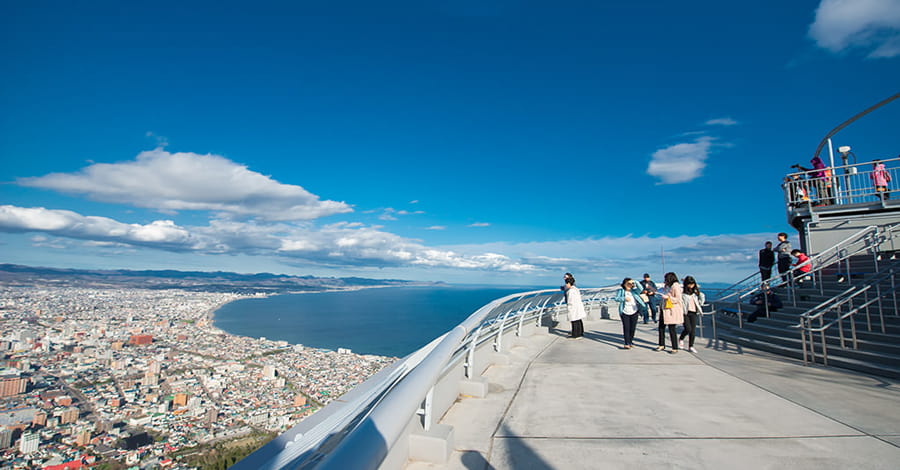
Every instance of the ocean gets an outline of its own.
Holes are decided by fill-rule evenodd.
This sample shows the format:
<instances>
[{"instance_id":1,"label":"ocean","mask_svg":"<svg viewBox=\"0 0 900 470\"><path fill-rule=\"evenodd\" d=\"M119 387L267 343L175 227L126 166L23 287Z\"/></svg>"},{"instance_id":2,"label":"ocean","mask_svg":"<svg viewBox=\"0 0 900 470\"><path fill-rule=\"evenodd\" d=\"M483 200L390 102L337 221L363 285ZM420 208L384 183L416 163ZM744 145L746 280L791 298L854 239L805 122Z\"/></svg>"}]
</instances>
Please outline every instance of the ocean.
<instances>
[{"instance_id":1,"label":"ocean","mask_svg":"<svg viewBox=\"0 0 900 470\"><path fill-rule=\"evenodd\" d=\"M394 287L365 289L353 291L277 295L264 298L241 299L222 306L214 313L214 325L230 334L284 341L309 347L330 349L349 348L355 353L402 357L416 350L458 324L482 306L495 299L514 293L540 289L532 287L487 287L451 286L447 287Z\"/></svg>"}]
</instances>

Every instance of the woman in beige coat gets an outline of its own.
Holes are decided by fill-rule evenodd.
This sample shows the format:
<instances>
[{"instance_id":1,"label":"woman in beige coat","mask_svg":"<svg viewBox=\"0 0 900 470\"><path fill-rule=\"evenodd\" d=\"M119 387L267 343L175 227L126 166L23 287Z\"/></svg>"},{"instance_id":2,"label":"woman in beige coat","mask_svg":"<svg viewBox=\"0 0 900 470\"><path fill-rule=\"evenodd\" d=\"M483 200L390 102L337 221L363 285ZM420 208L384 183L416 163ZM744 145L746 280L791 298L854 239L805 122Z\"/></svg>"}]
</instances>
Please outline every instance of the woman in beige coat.
<instances>
[{"instance_id":1,"label":"woman in beige coat","mask_svg":"<svg viewBox=\"0 0 900 470\"><path fill-rule=\"evenodd\" d=\"M657 351L661 351L665 350L665 342L664 333L665 327L668 327L670 339L672 344L672 352L677 354L678 348L676 326L684 323L684 311L682 301L683 290L675 273L671 272L665 274L664 281L664 286L662 294L664 306L661 320L658 327L659 337Z\"/></svg>"},{"instance_id":2,"label":"woman in beige coat","mask_svg":"<svg viewBox=\"0 0 900 470\"><path fill-rule=\"evenodd\" d=\"M571 338L578 338L584 335L583 319L587 316L579 289L575 285L575 278L570 276L565 278L565 287L568 318L571 323Z\"/></svg>"}]
</instances>

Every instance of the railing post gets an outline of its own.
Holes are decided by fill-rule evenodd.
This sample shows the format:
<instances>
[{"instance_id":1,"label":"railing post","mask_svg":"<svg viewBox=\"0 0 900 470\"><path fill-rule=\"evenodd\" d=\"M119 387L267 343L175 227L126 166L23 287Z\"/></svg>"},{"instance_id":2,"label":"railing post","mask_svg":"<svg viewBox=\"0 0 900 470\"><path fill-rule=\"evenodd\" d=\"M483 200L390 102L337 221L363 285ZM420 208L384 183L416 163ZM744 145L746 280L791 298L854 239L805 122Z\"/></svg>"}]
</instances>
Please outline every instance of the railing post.
<instances>
[{"instance_id":1,"label":"railing post","mask_svg":"<svg viewBox=\"0 0 900 470\"><path fill-rule=\"evenodd\" d=\"M819 321L820 325L819 326L821 330L820 332L822 345L823 365L828 366L827 351L827 342L825 334L824 323L822 316L820 316Z\"/></svg>"},{"instance_id":2,"label":"railing post","mask_svg":"<svg viewBox=\"0 0 900 470\"><path fill-rule=\"evenodd\" d=\"M427 393L420 407L416 413L422 417L422 426L425 431L429 431L431 427L432 415L432 405L433 399L434 387L432 386Z\"/></svg>"},{"instance_id":3,"label":"railing post","mask_svg":"<svg viewBox=\"0 0 900 470\"><path fill-rule=\"evenodd\" d=\"M802 315L800 318L800 325L801 341L803 357L804 365L809 365L808 358L806 339L806 320Z\"/></svg>"},{"instance_id":4,"label":"railing post","mask_svg":"<svg viewBox=\"0 0 900 470\"><path fill-rule=\"evenodd\" d=\"M474 375L475 361L475 351L477 344L478 339L482 330L483 326L479 326L479 327L472 336L467 352L467 356L465 364L465 375L467 379L472 379Z\"/></svg>"},{"instance_id":5,"label":"railing post","mask_svg":"<svg viewBox=\"0 0 900 470\"><path fill-rule=\"evenodd\" d=\"M510 312L508 310L502 317L500 323L494 342L494 348L495 352L500 352L502 348L502 339L503 331L505 326L505 322Z\"/></svg>"},{"instance_id":6,"label":"railing post","mask_svg":"<svg viewBox=\"0 0 900 470\"><path fill-rule=\"evenodd\" d=\"M812 321L807 318L806 320L807 328L807 332L809 339L809 346L811 363L816 364L815 343L812 328Z\"/></svg>"},{"instance_id":7,"label":"railing post","mask_svg":"<svg viewBox=\"0 0 900 470\"><path fill-rule=\"evenodd\" d=\"M838 325L839 333L841 348L846 348L845 343L845 339L843 331L843 322L844 321L840 320L841 315L839 307L836 312L836 314L838 321ZM822 334L824 335L825 333L823 330Z\"/></svg>"}]
</instances>

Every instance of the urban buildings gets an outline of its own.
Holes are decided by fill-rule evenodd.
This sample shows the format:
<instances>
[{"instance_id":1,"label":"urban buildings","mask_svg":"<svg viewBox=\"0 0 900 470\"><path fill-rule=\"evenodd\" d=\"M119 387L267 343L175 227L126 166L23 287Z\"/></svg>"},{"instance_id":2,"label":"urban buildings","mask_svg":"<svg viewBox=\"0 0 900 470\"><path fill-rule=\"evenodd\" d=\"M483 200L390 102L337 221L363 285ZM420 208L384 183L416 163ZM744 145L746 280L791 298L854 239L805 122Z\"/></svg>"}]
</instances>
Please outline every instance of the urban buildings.
<instances>
[{"instance_id":1,"label":"urban buildings","mask_svg":"<svg viewBox=\"0 0 900 470\"><path fill-rule=\"evenodd\" d=\"M21 468L50 468L88 458L150 468L165 460L167 468L186 469L188 464L177 456L178 451L268 432L283 432L393 361L389 358L336 352L294 345L285 342L228 335L212 326L212 313L220 306L242 295L171 290L99 289L49 286L21 287L0 286L0 443L11 450L0 452L0 469L16 463Z\"/></svg>"}]
</instances>

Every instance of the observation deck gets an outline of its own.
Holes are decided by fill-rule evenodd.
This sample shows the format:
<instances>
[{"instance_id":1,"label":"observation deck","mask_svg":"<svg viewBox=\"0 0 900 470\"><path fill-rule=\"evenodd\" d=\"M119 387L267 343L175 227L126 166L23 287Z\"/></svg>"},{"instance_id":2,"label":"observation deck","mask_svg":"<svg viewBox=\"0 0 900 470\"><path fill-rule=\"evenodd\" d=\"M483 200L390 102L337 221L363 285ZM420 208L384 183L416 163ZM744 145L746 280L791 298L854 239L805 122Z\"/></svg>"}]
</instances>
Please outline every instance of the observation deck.
<instances>
[{"instance_id":1,"label":"observation deck","mask_svg":"<svg viewBox=\"0 0 900 470\"><path fill-rule=\"evenodd\" d=\"M493 366L484 373L492 391L484 398L463 397L446 413L441 423L454 428L455 446L445 465L411 462L406 469L552 469L641 468L896 468L900 458L900 385L859 374L816 368L698 337L698 354L658 352L656 324L639 325L634 350L621 349L621 323L609 320L588 321L584 338L572 340L559 330L521 342L510 350L510 364Z\"/></svg>"},{"instance_id":2,"label":"observation deck","mask_svg":"<svg viewBox=\"0 0 900 470\"><path fill-rule=\"evenodd\" d=\"M234 468L526 469L663 468L895 468L900 457L900 383L837 369L804 366L800 362L756 352L714 340L709 319L695 345L699 352L656 352L657 332L655 323L639 324L634 349L623 350L621 322L602 307L608 298L603 291L585 292L590 311L584 338L570 340L558 294L537 293L533 299L545 297L533 316L527 315L522 299L498 301L484 309L514 311L523 321L501 321L496 329L480 327L487 335L470 332L459 353L447 360L434 342L416 369L435 372L428 381L417 384L419 395L406 396L400 384L387 379L397 371L385 370L360 387L237 464ZM417 382L415 370L405 372L402 381ZM372 384L394 382L390 394ZM347 424L328 423L343 414ZM428 358L442 358L436 366L428 364ZM466 378L465 368L480 372ZM447 342L453 331L435 341Z\"/></svg>"}]
</instances>

